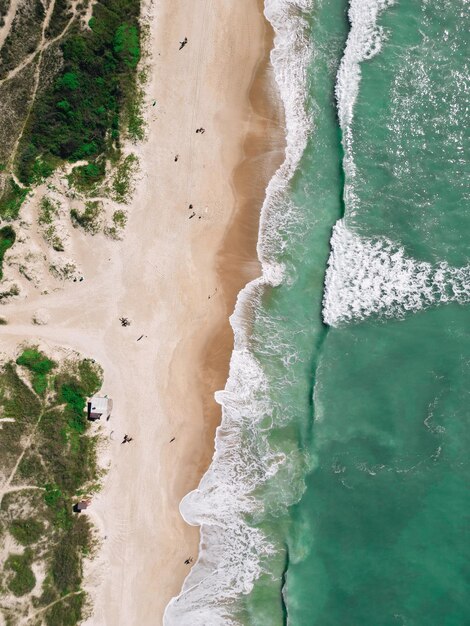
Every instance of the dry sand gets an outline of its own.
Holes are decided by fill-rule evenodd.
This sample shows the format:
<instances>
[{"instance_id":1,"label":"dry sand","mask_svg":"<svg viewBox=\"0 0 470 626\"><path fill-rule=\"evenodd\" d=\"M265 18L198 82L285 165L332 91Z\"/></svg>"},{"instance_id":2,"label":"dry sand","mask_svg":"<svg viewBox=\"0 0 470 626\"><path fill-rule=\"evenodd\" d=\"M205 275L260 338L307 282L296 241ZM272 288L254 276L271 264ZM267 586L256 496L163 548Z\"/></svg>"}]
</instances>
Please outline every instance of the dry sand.
<instances>
[{"instance_id":1,"label":"dry sand","mask_svg":"<svg viewBox=\"0 0 470 626\"><path fill-rule=\"evenodd\" d=\"M2 306L1 314L10 321L1 331L3 347L12 349L18 340L39 338L52 346L59 344L96 359L105 369L103 392L114 399L112 419L103 426L110 439L103 462L109 469L102 492L94 498L89 511L104 540L97 559L86 567L86 585L94 603L94 613L86 623L95 626L154 626L162 623L163 611L170 598L178 593L188 569L183 560L197 555L198 529L189 527L181 518L178 507L181 498L198 483L212 456L215 429L221 413L213 399L214 390L224 387L233 340L228 322L238 291L260 271L255 254L258 219L266 184L282 157L281 111L277 108L268 56L273 37L257 0L157 0L151 10L152 77L146 93L150 135L139 151L144 172L132 204L124 241L115 243L98 236L93 239L77 233L75 246L85 278L46 295L30 293L24 301ZM37 309L48 310L48 325L36 326L30 322ZM120 445L124 432L133 437L131 444ZM119 317L129 317L131 326L122 328ZM178 42L187 37L188 45L180 51ZM194 132L204 126L204 134Z\"/></svg>"}]
</instances>

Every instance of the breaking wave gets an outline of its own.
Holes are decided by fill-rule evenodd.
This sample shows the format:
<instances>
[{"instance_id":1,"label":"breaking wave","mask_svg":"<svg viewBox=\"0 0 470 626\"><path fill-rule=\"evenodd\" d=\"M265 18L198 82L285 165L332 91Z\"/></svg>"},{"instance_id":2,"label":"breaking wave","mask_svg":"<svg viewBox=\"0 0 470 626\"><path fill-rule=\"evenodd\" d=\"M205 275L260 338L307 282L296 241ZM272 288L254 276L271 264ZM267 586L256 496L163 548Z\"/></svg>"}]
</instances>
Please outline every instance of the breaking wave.
<instances>
[{"instance_id":1,"label":"breaking wave","mask_svg":"<svg viewBox=\"0 0 470 626\"><path fill-rule=\"evenodd\" d=\"M276 79L284 104L286 124L286 145L285 160L269 183L261 213L257 254L262 264L262 276L248 284L239 294L234 312L230 319L234 333L234 350L231 358L229 378L224 391L217 392L215 398L222 407L222 421L216 433L215 452L211 465L197 488L183 499L179 508L186 522L202 527L198 559L184 583L181 593L168 604L164 617L164 626L233 626L237 624L235 599L249 592L262 571L262 558L275 552L275 548L260 530L248 525L245 516L262 512L263 503L252 496L253 491L275 475L286 460L284 454L271 450L262 421L273 412L269 399L268 381L259 363L250 350L249 340L253 322L261 307L261 297L266 287L280 284L285 278L285 266L278 260L286 242L281 233L288 231L293 208L287 197L288 184L298 165L306 145L311 124L304 107L306 95L306 68L311 55L305 12L311 8L311 0L265 0L265 14L275 30L274 48L271 57Z\"/></svg>"},{"instance_id":2,"label":"breaking wave","mask_svg":"<svg viewBox=\"0 0 470 626\"><path fill-rule=\"evenodd\" d=\"M323 316L325 323L335 326L348 322L361 320L374 315L389 318L393 317L400 318L411 312L420 310L438 304L451 302L466 303L470 301L470 266L455 268L444 262L435 265L425 262L420 262L406 255L403 248L387 239L379 239L373 240L361 237L347 228L341 219L334 227L331 242L331 252L326 275L323 305Z\"/></svg>"},{"instance_id":3,"label":"breaking wave","mask_svg":"<svg viewBox=\"0 0 470 626\"><path fill-rule=\"evenodd\" d=\"M357 206L357 200L353 183L356 172L353 154L353 139L352 126L354 106L358 96L361 78L361 63L374 57L380 52L385 35L383 28L377 24L378 17L385 9L393 4L394 0L351 0L348 15L351 27L346 44L345 51L338 70L335 92L337 103L338 117L342 132L342 139L344 151L343 167L346 175L346 182L344 192L344 200L349 213L353 213Z\"/></svg>"}]
</instances>

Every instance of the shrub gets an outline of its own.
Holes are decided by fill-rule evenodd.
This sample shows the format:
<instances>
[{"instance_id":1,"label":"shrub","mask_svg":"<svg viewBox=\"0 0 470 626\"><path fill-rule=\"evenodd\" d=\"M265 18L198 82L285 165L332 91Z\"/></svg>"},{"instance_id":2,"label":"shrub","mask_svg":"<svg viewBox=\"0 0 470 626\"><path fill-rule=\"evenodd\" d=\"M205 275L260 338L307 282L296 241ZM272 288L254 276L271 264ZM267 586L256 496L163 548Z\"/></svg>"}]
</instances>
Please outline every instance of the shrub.
<instances>
[{"instance_id":1,"label":"shrub","mask_svg":"<svg viewBox=\"0 0 470 626\"><path fill-rule=\"evenodd\" d=\"M102 375L101 370L95 363L88 359L85 359L80 362L79 367L80 386L85 396L90 396L97 391L98 391L102 384Z\"/></svg>"},{"instance_id":2,"label":"shrub","mask_svg":"<svg viewBox=\"0 0 470 626\"><path fill-rule=\"evenodd\" d=\"M49 359L43 354L32 347L23 351L16 361L17 364L25 367L30 370L33 374L32 384L33 388L38 395L43 395L47 389L48 383L48 379L47 374L56 366L55 362Z\"/></svg>"},{"instance_id":3,"label":"shrub","mask_svg":"<svg viewBox=\"0 0 470 626\"><path fill-rule=\"evenodd\" d=\"M75 209L71 209L70 214L73 225L81 227L87 232L94 235L98 233L100 229L100 223L102 211L102 204L98 201L90 201L85 203L85 210L81 212Z\"/></svg>"},{"instance_id":4,"label":"shrub","mask_svg":"<svg viewBox=\"0 0 470 626\"><path fill-rule=\"evenodd\" d=\"M4 256L6 252L14 243L16 239L16 234L12 227L6 226L0 229L0 281L3 277L3 262Z\"/></svg>"},{"instance_id":5,"label":"shrub","mask_svg":"<svg viewBox=\"0 0 470 626\"><path fill-rule=\"evenodd\" d=\"M57 204L52 200L46 196L41 199L40 206L40 210L38 218L38 222L40 225L51 224L55 218L58 214L58 208Z\"/></svg>"},{"instance_id":6,"label":"shrub","mask_svg":"<svg viewBox=\"0 0 470 626\"><path fill-rule=\"evenodd\" d=\"M32 518L22 520L16 520L11 523L9 530L16 541L23 545L29 545L37 542L44 533L44 524Z\"/></svg>"},{"instance_id":7,"label":"shrub","mask_svg":"<svg viewBox=\"0 0 470 626\"><path fill-rule=\"evenodd\" d=\"M74 626L82 621L82 612L85 593L81 593L67 598L53 605L46 613L45 618L47 626Z\"/></svg>"},{"instance_id":8,"label":"shrub","mask_svg":"<svg viewBox=\"0 0 470 626\"><path fill-rule=\"evenodd\" d=\"M8 558L5 564L6 568L14 572L13 578L9 581L8 586L14 595L18 597L22 596L31 591L34 587L36 583L36 579L33 572L30 567L32 562L32 552L28 548L22 555L16 554L11 554Z\"/></svg>"},{"instance_id":9,"label":"shrub","mask_svg":"<svg viewBox=\"0 0 470 626\"><path fill-rule=\"evenodd\" d=\"M28 193L29 189L23 189L11 178L7 183L6 187L0 198L0 217L9 220L16 219L20 209Z\"/></svg>"}]
</instances>

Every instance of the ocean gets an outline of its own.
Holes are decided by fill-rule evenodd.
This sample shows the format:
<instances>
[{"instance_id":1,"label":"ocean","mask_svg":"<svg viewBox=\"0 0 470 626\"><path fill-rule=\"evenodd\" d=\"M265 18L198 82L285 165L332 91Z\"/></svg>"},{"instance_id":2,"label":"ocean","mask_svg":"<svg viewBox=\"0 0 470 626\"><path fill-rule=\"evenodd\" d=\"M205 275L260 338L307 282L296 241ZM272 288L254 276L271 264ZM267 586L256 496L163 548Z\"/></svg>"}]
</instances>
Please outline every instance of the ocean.
<instances>
[{"instance_id":1,"label":"ocean","mask_svg":"<svg viewBox=\"0 0 470 626\"><path fill-rule=\"evenodd\" d=\"M287 158L269 184L262 212L258 250L264 275L242 290L231 320L236 339L227 387L216 396L224 411L212 464L198 488L181 502L181 512L188 522L201 525L200 555L181 592L166 608L165 626L463 626L470 623L470 440L469 429L470 385L470 273L468 240L470 229L468 146L470 122L468 57L470 14L467 0L266 0L266 15L277 32L272 60L286 112Z\"/></svg>"}]
</instances>

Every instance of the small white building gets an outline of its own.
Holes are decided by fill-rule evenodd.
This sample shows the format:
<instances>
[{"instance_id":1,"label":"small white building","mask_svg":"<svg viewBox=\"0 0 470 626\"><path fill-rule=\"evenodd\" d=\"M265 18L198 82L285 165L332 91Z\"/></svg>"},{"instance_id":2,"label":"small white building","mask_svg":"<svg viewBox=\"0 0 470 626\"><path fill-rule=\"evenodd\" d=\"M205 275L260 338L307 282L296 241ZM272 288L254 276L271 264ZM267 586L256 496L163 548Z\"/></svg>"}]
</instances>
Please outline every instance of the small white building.
<instances>
[{"instance_id":1,"label":"small white building","mask_svg":"<svg viewBox=\"0 0 470 626\"><path fill-rule=\"evenodd\" d=\"M87 418L90 420L95 420L99 419L104 416L107 420L109 418L111 413L112 407L112 400L107 397L103 397L95 396L88 399L86 408L87 414Z\"/></svg>"}]
</instances>

